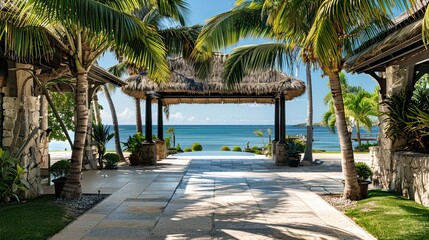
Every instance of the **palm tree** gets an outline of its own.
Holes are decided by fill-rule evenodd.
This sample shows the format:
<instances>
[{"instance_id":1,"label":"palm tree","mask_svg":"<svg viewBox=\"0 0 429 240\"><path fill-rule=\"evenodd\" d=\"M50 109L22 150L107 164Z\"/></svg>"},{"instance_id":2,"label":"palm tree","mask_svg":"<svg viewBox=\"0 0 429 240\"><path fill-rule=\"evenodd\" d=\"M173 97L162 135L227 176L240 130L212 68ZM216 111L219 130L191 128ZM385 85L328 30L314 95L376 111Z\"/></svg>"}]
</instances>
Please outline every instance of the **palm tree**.
<instances>
[{"instance_id":1,"label":"palm tree","mask_svg":"<svg viewBox=\"0 0 429 240\"><path fill-rule=\"evenodd\" d=\"M122 151L120 140L119 124L118 121L116 110L113 102L111 96L109 89L107 85L103 85L103 91L106 97L111 113L112 117L112 121L114 133L115 145L115 150L116 154L120 157L121 160L125 160L125 158ZM115 86L113 86L113 89L115 89Z\"/></svg>"},{"instance_id":2,"label":"palm tree","mask_svg":"<svg viewBox=\"0 0 429 240\"><path fill-rule=\"evenodd\" d=\"M336 124L342 151L342 164L345 183L343 198L360 199L358 181L355 168L352 144L348 134L339 74L343 66L345 57L364 41L374 37L384 30L391 26L391 22L386 16L391 14L391 7L394 2L400 7L409 6L409 1L363 1L291 0L276 1L266 0L263 5L264 13L266 13L267 23L271 25L274 33L282 42L275 45L263 44L237 48L226 61L224 75L227 84L233 85L241 81L246 74L253 70L277 68L281 69L284 65L290 63L284 57L284 53L291 53L294 48L301 47L301 56L306 60L317 61L319 67L329 79L336 119ZM222 43L229 42L238 36L217 31L211 46L218 46ZM250 2L252 8L262 1ZM231 30L236 26L230 24L225 27ZM309 24L309 28L302 27L303 22ZM204 53L199 55L204 57Z\"/></svg>"},{"instance_id":3,"label":"palm tree","mask_svg":"<svg viewBox=\"0 0 429 240\"><path fill-rule=\"evenodd\" d=\"M138 12L138 17L143 21L157 29L158 33L162 36L168 55L172 56L181 55L185 58L189 59L197 37L201 27L197 25L190 27L182 26L185 24L184 15L187 11L187 7L182 0L172 0L175 4L176 8L180 8L182 10L170 11L159 11L155 9L144 8ZM123 57L119 57L119 63L107 69L114 75L120 77L126 74L132 76L144 73L146 69L143 67L139 68L131 62L126 61ZM142 123L140 99L134 98L136 113L136 132L143 132ZM176 24L180 24L181 26L161 29L162 25L164 19L173 19ZM168 105L163 109L168 119ZM118 51L117 55L121 55Z\"/></svg>"},{"instance_id":4,"label":"palm tree","mask_svg":"<svg viewBox=\"0 0 429 240\"><path fill-rule=\"evenodd\" d=\"M333 98L333 102L336 118L336 125L340 141L342 156L342 165L345 183L343 198L356 199L360 199L359 188L354 161L353 149L347 128L341 83L339 74L348 55L363 42L374 37L391 26L391 22L386 16L392 15L391 8L394 4L399 7L405 7L409 5L409 1L335 1L322 0L318 1L311 1L318 7L314 14L314 20L309 31L304 43L304 49L310 49L313 55L317 60L318 64L324 73L329 79L330 87ZM293 26L286 23L292 18L292 22L297 16L296 11L296 7L306 3L306 1L291 0L289 1L276 1L275 11L272 11L272 23L276 32L281 33L287 33L293 31ZM272 6L272 1L266 1L268 7Z\"/></svg>"},{"instance_id":5,"label":"palm tree","mask_svg":"<svg viewBox=\"0 0 429 240\"><path fill-rule=\"evenodd\" d=\"M346 111L345 115L350 117L356 126L356 134L358 142L358 146L361 147L361 139L360 128L361 126L366 127L367 131L371 131L372 123L371 117L378 116L378 101L376 102L372 99L374 99L373 95L362 88L361 87L357 94L346 94L344 101ZM378 94L375 95L378 96Z\"/></svg>"},{"instance_id":6,"label":"palm tree","mask_svg":"<svg viewBox=\"0 0 429 240\"><path fill-rule=\"evenodd\" d=\"M344 72L340 72L340 79L342 86L342 91L344 98L344 103L346 120L348 127L350 133L354 123L356 126L356 133L359 147L361 146L360 127L363 126L370 132L372 126L372 122L371 117L378 116L378 93L376 88L372 94L368 92L361 87L351 86L348 83ZM336 122L335 111L333 105L332 94L328 93L324 99L324 103L330 107L324 114L322 118L322 123L326 126L328 126L331 131L336 132L334 127Z\"/></svg>"},{"instance_id":7,"label":"palm tree","mask_svg":"<svg viewBox=\"0 0 429 240\"><path fill-rule=\"evenodd\" d=\"M61 197L79 199L81 196L81 169L88 122L88 81L87 74L99 56L112 47L119 50L131 61L140 66L146 66L149 74L154 81L163 81L169 74L169 69L165 60L165 49L159 35L149 26L130 14L141 7L138 1L128 0L99 1L93 0L72 1L66 0L16 0L12 2L14 12L26 13L6 20L19 18L18 29L11 29L7 32L13 41L6 41L6 49L16 50L10 52L15 60L53 57L45 50L47 41L43 39L49 39L49 43L63 54L69 69L76 82L76 124L71 166L65 187ZM10 13L9 4L4 4L2 10ZM14 35L22 31L26 31L28 35ZM40 39L39 41L29 41L29 38ZM22 48L25 44L30 46Z\"/></svg>"},{"instance_id":8,"label":"palm tree","mask_svg":"<svg viewBox=\"0 0 429 240\"><path fill-rule=\"evenodd\" d=\"M197 44L196 50L194 54L198 57L205 59L210 57L208 50L212 51L221 49L236 43L242 38L246 37L272 39L280 42L260 44L241 48L243 54L259 52L259 54L280 51L274 55L288 63L292 61L291 57L295 55L297 51L298 43L303 42L305 35L296 36L295 44L285 44L281 43L281 39L266 22L268 16L264 10L263 0L258 1L244 1L236 2L236 7L229 11L218 15L210 19L200 35ZM306 65L307 91L308 100L307 117L307 138L306 149L303 160L311 164L313 160L312 148L313 136L313 113L312 94L311 67L314 60L311 56L311 52L307 51L306 55L303 59ZM301 21L301 19L297 19L294 23L298 32L308 32L310 27L309 21ZM308 19L311 19L311 12L312 6L310 3L307 7L300 10ZM283 68L283 61L278 61L279 68ZM257 53L253 57L259 57ZM257 66L260 68L265 66Z\"/></svg>"}]
</instances>

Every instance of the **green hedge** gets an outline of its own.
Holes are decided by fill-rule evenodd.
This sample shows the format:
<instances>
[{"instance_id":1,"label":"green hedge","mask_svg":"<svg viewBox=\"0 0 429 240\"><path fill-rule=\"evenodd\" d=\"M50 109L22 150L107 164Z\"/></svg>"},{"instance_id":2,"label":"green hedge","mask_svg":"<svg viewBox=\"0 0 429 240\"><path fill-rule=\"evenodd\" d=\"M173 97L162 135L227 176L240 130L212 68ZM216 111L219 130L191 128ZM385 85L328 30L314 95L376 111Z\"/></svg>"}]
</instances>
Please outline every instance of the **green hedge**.
<instances>
[{"instance_id":1,"label":"green hedge","mask_svg":"<svg viewBox=\"0 0 429 240\"><path fill-rule=\"evenodd\" d=\"M194 142L192 145L192 151L194 152L198 151L202 151L203 148L202 148L201 144L197 143L199 142Z\"/></svg>"},{"instance_id":2,"label":"green hedge","mask_svg":"<svg viewBox=\"0 0 429 240\"><path fill-rule=\"evenodd\" d=\"M221 149L221 151L231 151L229 147L227 146L222 146Z\"/></svg>"},{"instance_id":3,"label":"green hedge","mask_svg":"<svg viewBox=\"0 0 429 240\"><path fill-rule=\"evenodd\" d=\"M241 152L242 151L241 147L237 146L234 146L232 149L232 151Z\"/></svg>"}]
</instances>

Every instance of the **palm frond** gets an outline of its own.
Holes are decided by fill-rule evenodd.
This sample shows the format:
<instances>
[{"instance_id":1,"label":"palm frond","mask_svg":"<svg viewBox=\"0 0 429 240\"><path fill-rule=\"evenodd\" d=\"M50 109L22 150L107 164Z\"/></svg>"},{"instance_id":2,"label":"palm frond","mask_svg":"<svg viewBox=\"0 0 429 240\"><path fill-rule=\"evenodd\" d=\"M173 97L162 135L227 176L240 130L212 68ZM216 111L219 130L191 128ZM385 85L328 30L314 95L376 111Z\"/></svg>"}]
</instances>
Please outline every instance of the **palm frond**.
<instances>
[{"instance_id":1,"label":"palm frond","mask_svg":"<svg viewBox=\"0 0 429 240\"><path fill-rule=\"evenodd\" d=\"M158 31L164 41L165 46L167 50L168 55L174 56L179 55L185 58L185 59L189 59L194 48L197 39L202 27L200 25L196 25L191 27L183 27L169 28Z\"/></svg>"},{"instance_id":2,"label":"palm frond","mask_svg":"<svg viewBox=\"0 0 429 240\"><path fill-rule=\"evenodd\" d=\"M244 76L245 76L253 71L260 70L266 70L281 69L286 66L291 66L294 58L295 48L282 43L264 43L266 44L251 45L240 47L235 49L228 58L225 64L224 79L226 83L230 87L238 83L240 83Z\"/></svg>"},{"instance_id":3,"label":"palm frond","mask_svg":"<svg viewBox=\"0 0 429 240\"><path fill-rule=\"evenodd\" d=\"M127 61L123 61L107 69L108 71L109 72L113 74L113 75L117 77L121 77L126 74L127 74L128 70L130 67L130 63L126 62Z\"/></svg>"},{"instance_id":4,"label":"palm frond","mask_svg":"<svg viewBox=\"0 0 429 240\"><path fill-rule=\"evenodd\" d=\"M271 28L265 24L265 19L261 16L262 12L262 4L257 5L256 3L251 7L237 7L228 12L222 13L208 20L208 22L204 27L197 41L195 55L201 58L206 59L211 56L211 52L216 51L236 43L242 38L246 37L259 38L274 38Z\"/></svg>"}]
</instances>

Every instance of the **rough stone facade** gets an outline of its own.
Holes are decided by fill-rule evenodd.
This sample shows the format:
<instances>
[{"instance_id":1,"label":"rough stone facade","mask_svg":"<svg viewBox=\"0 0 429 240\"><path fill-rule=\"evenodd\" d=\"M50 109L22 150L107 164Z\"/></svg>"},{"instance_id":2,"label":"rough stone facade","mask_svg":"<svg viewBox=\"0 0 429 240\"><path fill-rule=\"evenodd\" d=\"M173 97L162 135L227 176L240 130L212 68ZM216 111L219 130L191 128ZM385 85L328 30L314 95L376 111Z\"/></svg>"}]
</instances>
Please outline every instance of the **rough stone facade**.
<instances>
[{"instance_id":1,"label":"rough stone facade","mask_svg":"<svg viewBox=\"0 0 429 240\"><path fill-rule=\"evenodd\" d=\"M393 141L387 137L385 132L386 124L385 118L382 114L379 118L379 136L378 171L380 172L378 180L382 188L388 190L394 190L393 179L395 178L396 170L396 163L393 159L393 153L398 150L401 149L403 140L401 139L397 139ZM408 83L407 78L408 72L406 68L402 68L397 65L386 67L385 77L386 81L386 96L389 97L400 92L404 90ZM387 110L381 103L379 107L379 112L386 112Z\"/></svg>"},{"instance_id":2,"label":"rough stone facade","mask_svg":"<svg viewBox=\"0 0 429 240\"><path fill-rule=\"evenodd\" d=\"M142 160L141 164L144 165L156 165L157 157L156 144L154 143L148 143L144 142L142 148Z\"/></svg>"},{"instance_id":3,"label":"rough stone facade","mask_svg":"<svg viewBox=\"0 0 429 240\"><path fill-rule=\"evenodd\" d=\"M34 96L34 87L31 80L25 81L30 75L27 71L17 70L9 80L8 76L8 84L0 90L4 95L2 108L3 112L2 127L3 132L2 139L2 145L4 149L13 152L13 156L17 156L19 149L23 149L20 159L21 166L27 171L23 177L28 189L24 194L26 198L37 196L38 194L42 193L42 187L40 173L40 164L46 164L48 154L47 147L47 139L46 132L40 127L40 109L39 98ZM31 65L16 64L16 69L25 68L31 68Z\"/></svg>"},{"instance_id":4,"label":"rough stone facade","mask_svg":"<svg viewBox=\"0 0 429 240\"><path fill-rule=\"evenodd\" d=\"M398 151L393 154L392 161L394 167L391 171L392 180L389 184L390 188L388 189L403 195L404 196L426 206L429 206L429 154L416 153L412 152ZM382 187L387 185L385 181L384 174L381 170L383 167L384 162L380 162L380 152L378 147L370 147L371 167L374 174L372 178L374 187L380 186Z\"/></svg>"},{"instance_id":5,"label":"rough stone facade","mask_svg":"<svg viewBox=\"0 0 429 240\"><path fill-rule=\"evenodd\" d=\"M167 154L166 156L166 145L165 141L157 140L156 141L156 150L157 160L159 161L166 158Z\"/></svg>"},{"instance_id":6,"label":"rough stone facade","mask_svg":"<svg viewBox=\"0 0 429 240\"><path fill-rule=\"evenodd\" d=\"M287 145L284 143L278 142L276 148L275 161L276 165L280 166L287 165L287 161L286 163L287 157L286 151L287 149Z\"/></svg>"},{"instance_id":7,"label":"rough stone facade","mask_svg":"<svg viewBox=\"0 0 429 240\"><path fill-rule=\"evenodd\" d=\"M402 194L408 198L413 199L417 202L426 206L429 206L429 154L425 154L412 152L404 152L400 151L395 153L393 159L397 163L396 168L396 172L395 177L393 180L395 191Z\"/></svg>"}]
</instances>

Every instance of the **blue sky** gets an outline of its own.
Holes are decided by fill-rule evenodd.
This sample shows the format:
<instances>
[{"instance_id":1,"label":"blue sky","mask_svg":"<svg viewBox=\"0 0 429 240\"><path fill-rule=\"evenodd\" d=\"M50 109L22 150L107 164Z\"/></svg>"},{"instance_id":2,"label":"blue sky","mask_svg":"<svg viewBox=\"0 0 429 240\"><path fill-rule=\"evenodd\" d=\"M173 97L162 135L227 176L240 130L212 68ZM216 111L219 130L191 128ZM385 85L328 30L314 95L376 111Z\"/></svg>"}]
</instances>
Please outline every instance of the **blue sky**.
<instances>
[{"instance_id":1,"label":"blue sky","mask_svg":"<svg viewBox=\"0 0 429 240\"><path fill-rule=\"evenodd\" d=\"M210 124L217 125L272 125L274 116L274 105L248 104L214 104L210 105L188 104L170 106L170 120L164 120L164 124L169 125L183 124L184 125ZM203 24L205 20L217 14L227 11L233 7L234 0L188 0L190 7L190 15L188 18L188 25ZM324 112L327 108L323 103L323 98L329 91L327 84L328 80L327 77L322 77L322 72L316 71L312 73L313 81L314 121L319 122ZM113 101L114 101L119 120L119 124L135 124L135 113L134 104L132 98L124 94L118 88L113 95ZM286 124L296 124L306 122L307 100L306 94L286 103ZM363 74L347 74L349 84L354 85L361 86L372 92L377 83L369 75ZM100 104L102 104L104 109L102 113L103 121L108 124L111 124L110 110L103 94L99 94ZM107 68L117 63L112 54L107 53L100 59L99 63L102 67ZM285 72L305 82L305 66L301 65L292 72L286 70ZM255 41L242 41L237 45L250 44ZM156 119L156 106L153 106L153 118ZM142 100L142 116L144 116L144 103ZM228 49L222 52L227 52L231 49Z\"/></svg>"}]
</instances>

